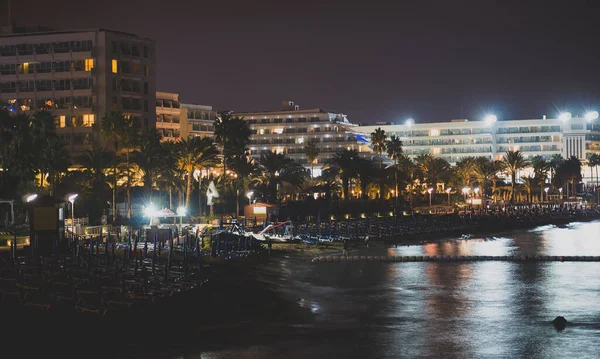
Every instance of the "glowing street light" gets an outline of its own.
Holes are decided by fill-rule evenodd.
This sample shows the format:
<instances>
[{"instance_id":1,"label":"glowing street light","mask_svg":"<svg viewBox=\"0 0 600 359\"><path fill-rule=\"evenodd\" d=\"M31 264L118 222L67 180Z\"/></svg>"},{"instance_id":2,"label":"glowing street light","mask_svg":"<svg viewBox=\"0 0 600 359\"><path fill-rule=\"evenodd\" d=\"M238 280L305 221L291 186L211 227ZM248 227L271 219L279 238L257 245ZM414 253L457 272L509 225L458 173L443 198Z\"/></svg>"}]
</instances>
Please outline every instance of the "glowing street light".
<instances>
[{"instance_id":1,"label":"glowing street light","mask_svg":"<svg viewBox=\"0 0 600 359\"><path fill-rule=\"evenodd\" d=\"M585 119L588 121L592 121L598 119L599 115L599 112L597 111L590 111L585 114Z\"/></svg>"},{"instance_id":2,"label":"glowing street light","mask_svg":"<svg viewBox=\"0 0 600 359\"><path fill-rule=\"evenodd\" d=\"M477 187L477 188L474 189L475 195L477 196L479 194L480 190L481 189Z\"/></svg>"},{"instance_id":3,"label":"glowing street light","mask_svg":"<svg viewBox=\"0 0 600 359\"><path fill-rule=\"evenodd\" d=\"M545 187L544 190L544 191L546 194L546 201L548 201L548 192L550 188L549 187Z\"/></svg>"},{"instance_id":4,"label":"glowing street light","mask_svg":"<svg viewBox=\"0 0 600 359\"><path fill-rule=\"evenodd\" d=\"M569 112L562 112L561 114L560 112L558 119L564 122L565 122L569 121L572 117L571 113Z\"/></svg>"},{"instance_id":5,"label":"glowing street light","mask_svg":"<svg viewBox=\"0 0 600 359\"><path fill-rule=\"evenodd\" d=\"M68 195L68 200L71 204L72 208L72 214L71 212L72 222L71 220L72 226L72 232L74 232L75 219L74 212L74 204L75 200L78 196L78 194L72 194Z\"/></svg>"},{"instance_id":6,"label":"glowing street light","mask_svg":"<svg viewBox=\"0 0 600 359\"><path fill-rule=\"evenodd\" d=\"M429 205L432 206L432 196L433 188L429 188L427 191L429 194Z\"/></svg>"},{"instance_id":7,"label":"glowing street light","mask_svg":"<svg viewBox=\"0 0 600 359\"><path fill-rule=\"evenodd\" d=\"M252 197L254 193L252 192L254 191L250 191L246 193L246 195L249 200L249 204L252 204Z\"/></svg>"},{"instance_id":8,"label":"glowing street light","mask_svg":"<svg viewBox=\"0 0 600 359\"><path fill-rule=\"evenodd\" d=\"M467 194L469 193L470 189L469 187L465 187L462 190L462 194L463 192L465 199L465 203L467 199Z\"/></svg>"},{"instance_id":9,"label":"glowing street light","mask_svg":"<svg viewBox=\"0 0 600 359\"><path fill-rule=\"evenodd\" d=\"M560 198L562 201L563 197L562 196L563 188L559 188Z\"/></svg>"},{"instance_id":10,"label":"glowing street light","mask_svg":"<svg viewBox=\"0 0 600 359\"><path fill-rule=\"evenodd\" d=\"M181 234L182 228L182 224L183 218L186 214L186 207L182 206L179 206L176 211L177 213L180 217L180 228L179 230Z\"/></svg>"},{"instance_id":11,"label":"glowing street light","mask_svg":"<svg viewBox=\"0 0 600 359\"><path fill-rule=\"evenodd\" d=\"M31 194L26 197L26 202L29 203L35 200L38 196L38 194Z\"/></svg>"},{"instance_id":12,"label":"glowing street light","mask_svg":"<svg viewBox=\"0 0 600 359\"><path fill-rule=\"evenodd\" d=\"M497 116L493 114L488 114L490 115L486 115L484 119L485 122L490 125L496 122L497 120Z\"/></svg>"},{"instance_id":13,"label":"glowing street light","mask_svg":"<svg viewBox=\"0 0 600 359\"><path fill-rule=\"evenodd\" d=\"M144 209L144 212L145 216L152 218L156 213L157 211L156 207L151 203Z\"/></svg>"},{"instance_id":14,"label":"glowing street light","mask_svg":"<svg viewBox=\"0 0 600 359\"><path fill-rule=\"evenodd\" d=\"M413 126L415 122L414 119L410 118L409 118L405 121L405 125L410 128L411 127Z\"/></svg>"},{"instance_id":15,"label":"glowing street light","mask_svg":"<svg viewBox=\"0 0 600 359\"><path fill-rule=\"evenodd\" d=\"M450 205L450 193L452 189L451 187L449 188L448 189L447 187L446 192L448 196L448 205Z\"/></svg>"}]
</instances>

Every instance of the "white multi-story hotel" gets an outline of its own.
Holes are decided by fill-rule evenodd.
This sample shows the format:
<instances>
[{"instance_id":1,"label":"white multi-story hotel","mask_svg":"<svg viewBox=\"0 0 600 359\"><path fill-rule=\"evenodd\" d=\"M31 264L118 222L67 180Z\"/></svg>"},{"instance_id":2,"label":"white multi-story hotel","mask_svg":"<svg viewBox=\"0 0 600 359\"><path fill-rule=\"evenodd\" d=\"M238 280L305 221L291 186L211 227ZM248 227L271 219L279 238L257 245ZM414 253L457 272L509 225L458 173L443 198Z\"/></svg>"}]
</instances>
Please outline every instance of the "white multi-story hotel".
<instances>
[{"instance_id":1,"label":"white multi-story hotel","mask_svg":"<svg viewBox=\"0 0 600 359\"><path fill-rule=\"evenodd\" d=\"M284 101L280 111L230 112L231 116L238 116L249 122L252 133L250 143L250 152L255 158L268 151L285 154L305 166L310 168L303 148L310 143L314 143L319 149L319 155L314 165L314 176L319 176L324 162L336 153L345 149L361 151L360 141L357 137L355 132L350 130L357 125L348 121L347 116L343 114L326 111L319 109L301 109L291 101Z\"/></svg>"},{"instance_id":2,"label":"white multi-story hotel","mask_svg":"<svg viewBox=\"0 0 600 359\"><path fill-rule=\"evenodd\" d=\"M212 137L214 134L214 121L216 117L216 112L212 110L211 106L189 104L179 103L179 95L175 93L156 92L156 125L157 131L164 141L184 139L195 136L204 137Z\"/></svg>"},{"instance_id":3,"label":"white multi-story hotel","mask_svg":"<svg viewBox=\"0 0 600 359\"><path fill-rule=\"evenodd\" d=\"M571 114L563 113L557 118L528 119L524 120L497 120L493 115L484 120L474 121L464 119L447 122L425 123L416 123L409 119L403 124L384 123L366 126L359 126L352 128L365 138L370 140L370 134L378 128L384 129L388 136L396 135L402 140L404 153L413 158L422 154L429 154L446 159L449 163L455 163L462 158L470 156L485 156L491 159L499 160L507 150L520 150L527 159L537 155L547 159L558 153L564 158L575 156L584 162L593 153L600 153L600 125L597 111L584 116L571 118ZM370 144L363 144L361 151L371 151Z\"/></svg>"}]
</instances>

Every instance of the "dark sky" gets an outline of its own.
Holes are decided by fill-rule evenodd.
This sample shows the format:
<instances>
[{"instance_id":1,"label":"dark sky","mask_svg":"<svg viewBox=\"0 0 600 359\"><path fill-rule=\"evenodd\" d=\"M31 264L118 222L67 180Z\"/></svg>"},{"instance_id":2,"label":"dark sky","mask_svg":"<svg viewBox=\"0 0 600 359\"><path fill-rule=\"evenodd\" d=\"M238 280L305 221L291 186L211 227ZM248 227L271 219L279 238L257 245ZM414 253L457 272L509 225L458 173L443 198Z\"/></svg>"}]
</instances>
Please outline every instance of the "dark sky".
<instances>
[{"instance_id":1,"label":"dark sky","mask_svg":"<svg viewBox=\"0 0 600 359\"><path fill-rule=\"evenodd\" d=\"M600 108L600 1L485 1L440 0L436 1L310 1L178 1L101 0L13 1L14 16L19 23L62 28L85 28L102 27L134 33L157 40L157 73L159 90L180 93L182 102L211 105L217 109L250 110L277 109L281 100L292 100L304 108L318 107L346 113L354 122L399 121L411 116L418 122L446 121L455 118L481 118L485 112L493 111L500 119L539 118L543 114L554 116L558 110L568 109L575 115L590 107Z\"/></svg>"}]
</instances>

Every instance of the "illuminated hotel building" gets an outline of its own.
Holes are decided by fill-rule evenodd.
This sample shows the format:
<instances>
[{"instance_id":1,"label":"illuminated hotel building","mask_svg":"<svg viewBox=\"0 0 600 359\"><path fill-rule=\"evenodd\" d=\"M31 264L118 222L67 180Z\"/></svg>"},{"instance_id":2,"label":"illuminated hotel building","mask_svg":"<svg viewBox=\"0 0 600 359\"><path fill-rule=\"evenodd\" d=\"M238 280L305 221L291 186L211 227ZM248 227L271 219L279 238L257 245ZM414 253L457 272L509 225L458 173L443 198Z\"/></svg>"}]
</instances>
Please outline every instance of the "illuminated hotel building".
<instances>
[{"instance_id":1,"label":"illuminated hotel building","mask_svg":"<svg viewBox=\"0 0 600 359\"><path fill-rule=\"evenodd\" d=\"M483 121L453 120L449 122L423 123L415 123L411 121L398 125L390 123L354 127L365 139L370 139L370 134L377 128L384 129L387 136L396 135L402 140L404 153L413 158L423 154L429 154L446 159L449 163L455 163L462 158L470 156L483 156L499 161L505 152L520 150L527 159L538 155L548 159L552 156L558 154L565 158L575 156L584 162L593 153L600 153L600 124L596 113L591 117L587 116L572 118L568 115L561 118L552 118L498 121ZM364 144L361 151L370 151L370 144Z\"/></svg>"},{"instance_id":2,"label":"illuminated hotel building","mask_svg":"<svg viewBox=\"0 0 600 359\"><path fill-rule=\"evenodd\" d=\"M8 104L10 109L16 113L34 111L40 109L50 109L55 117L57 132L73 152L85 150L100 131L99 123L106 114L117 110L128 116L137 116L144 127L155 127L155 41L125 33L101 29L61 31L33 29L20 29L13 25L5 28L0 32L0 101Z\"/></svg>"},{"instance_id":3,"label":"illuminated hotel building","mask_svg":"<svg viewBox=\"0 0 600 359\"><path fill-rule=\"evenodd\" d=\"M283 101L280 111L234 112L228 112L233 116L240 117L249 122L252 133L250 143L250 150L253 157L259 158L261 154L270 151L285 154L296 161L310 168L303 148L310 143L314 143L319 149L319 154L314 166L314 176L320 176L322 168L322 164L336 153L345 149L361 151L360 141L357 137L355 132L349 130L357 125L349 122L345 114L330 112L319 109L301 109L291 101Z\"/></svg>"},{"instance_id":4,"label":"illuminated hotel building","mask_svg":"<svg viewBox=\"0 0 600 359\"><path fill-rule=\"evenodd\" d=\"M179 95L175 93L156 92L156 128L163 141L172 141L192 137L212 137L214 134L214 121L216 117L216 112L212 110L211 106L187 104L179 103Z\"/></svg>"}]
</instances>

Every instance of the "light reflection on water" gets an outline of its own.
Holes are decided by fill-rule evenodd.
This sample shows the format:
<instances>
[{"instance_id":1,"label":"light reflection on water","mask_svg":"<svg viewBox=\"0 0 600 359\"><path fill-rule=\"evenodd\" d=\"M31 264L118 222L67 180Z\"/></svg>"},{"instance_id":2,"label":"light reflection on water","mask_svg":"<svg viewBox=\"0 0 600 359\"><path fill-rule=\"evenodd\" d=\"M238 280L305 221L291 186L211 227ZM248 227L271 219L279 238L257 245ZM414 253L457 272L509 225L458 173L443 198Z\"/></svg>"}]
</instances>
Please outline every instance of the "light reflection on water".
<instances>
[{"instance_id":1,"label":"light reflection on water","mask_svg":"<svg viewBox=\"0 0 600 359\"><path fill-rule=\"evenodd\" d=\"M314 265L298 259L280 258L262 274L278 285L287 297L299 299L316 315L309 325L311 334L296 335L284 330L270 336L268 341L251 347L205 353L209 358L243 357L263 358L340 357L437 357L484 358L555 357L594 358L600 350L600 262L482 262L448 263L433 262L415 263L331 263ZM356 250L358 254L386 255L600 255L600 222L575 224L565 228L548 227L495 237L457 240L388 249ZM565 316L570 323L565 331L557 332L549 323L558 315Z\"/></svg>"}]
</instances>

